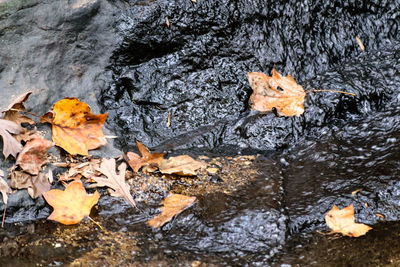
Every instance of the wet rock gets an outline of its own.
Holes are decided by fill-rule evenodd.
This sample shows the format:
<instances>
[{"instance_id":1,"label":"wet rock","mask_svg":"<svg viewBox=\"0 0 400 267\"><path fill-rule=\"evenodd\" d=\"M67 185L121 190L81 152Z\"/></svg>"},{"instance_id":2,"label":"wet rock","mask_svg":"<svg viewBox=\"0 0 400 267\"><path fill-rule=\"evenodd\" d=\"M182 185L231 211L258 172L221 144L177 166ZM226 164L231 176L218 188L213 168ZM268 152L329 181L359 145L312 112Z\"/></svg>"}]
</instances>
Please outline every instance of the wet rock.
<instances>
[{"instance_id":1,"label":"wet rock","mask_svg":"<svg viewBox=\"0 0 400 267\"><path fill-rule=\"evenodd\" d=\"M392 42L398 38L399 2L388 2L370 1L361 3L294 1L264 3L259 1L200 1L195 4L190 1L135 1L123 13L117 26L122 40L118 49L114 51L108 75L111 84L103 89L100 99L105 109L110 112L109 125L122 135L117 144L126 149L134 146L136 138L148 146L167 151L179 148L199 147L214 148L221 145L231 144L265 150L286 147L312 132L318 127L333 123L337 119L345 119L363 108L366 113L369 107L381 104L385 95L389 95L392 88L378 87L366 82L372 78L381 78L394 69L376 59L383 55L385 62L397 62L398 46L392 48ZM311 98L310 104L306 106L306 114L299 118L279 118L271 112L264 114L249 112L248 99L251 92L245 75L247 71L261 71L269 73L274 65L280 72L289 73L307 89L340 89L358 93L358 98L323 93ZM356 70L343 69L343 62L355 62L367 65L360 73ZM326 71L336 71L345 78L337 81L324 76ZM362 52L355 39L356 34L365 43L367 54ZM171 114L171 126L167 127L168 115ZM165 17L169 17L170 27L165 24ZM369 63L368 57L376 58L374 62ZM392 55L380 51L392 50Z\"/></svg>"},{"instance_id":2,"label":"wet rock","mask_svg":"<svg viewBox=\"0 0 400 267\"><path fill-rule=\"evenodd\" d=\"M398 212L399 203L400 184L397 178L400 174L399 162L398 133L400 125L399 113L396 107L391 107L387 111L374 113L366 117L361 115L351 123L331 128L318 140L309 140L299 147L285 153L284 159L287 163L283 170L285 194L285 201L289 215L289 227L292 233L312 231L318 228L325 227L324 218L325 214L335 204L342 208L354 203L357 221L372 225L380 221L396 221L400 219ZM357 193L351 193L360 189ZM382 219L378 214L383 215Z\"/></svg>"}]
</instances>

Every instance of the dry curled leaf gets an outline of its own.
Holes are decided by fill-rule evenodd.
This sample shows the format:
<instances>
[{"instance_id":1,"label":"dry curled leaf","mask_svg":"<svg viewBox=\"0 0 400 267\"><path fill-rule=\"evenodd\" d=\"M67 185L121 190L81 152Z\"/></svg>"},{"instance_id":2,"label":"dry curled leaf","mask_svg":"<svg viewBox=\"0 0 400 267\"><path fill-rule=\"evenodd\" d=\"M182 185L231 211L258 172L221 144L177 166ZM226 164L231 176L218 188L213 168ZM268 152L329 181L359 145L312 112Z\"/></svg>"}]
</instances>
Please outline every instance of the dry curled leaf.
<instances>
[{"instance_id":1,"label":"dry curled leaf","mask_svg":"<svg viewBox=\"0 0 400 267\"><path fill-rule=\"evenodd\" d=\"M27 142L20 153L17 158L16 163L18 165L25 171L33 175L37 175L39 173L41 166L47 162L47 152L50 148L54 146L54 143L46 139L40 138L36 138L28 142Z\"/></svg>"},{"instance_id":2,"label":"dry curled leaf","mask_svg":"<svg viewBox=\"0 0 400 267\"><path fill-rule=\"evenodd\" d=\"M1 169L0 172L0 192L2 195L2 199L4 204L7 205L8 201L8 196L12 191L8 184L7 183L3 178L4 177L4 173Z\"/></svg>"},{"instance_id":3,"label":"dry curled leaf","mask_svg":"<svg viewBox=\"0 0 400 267\"><path fill-rule=\"evenodd\" d=\"M96 169L100 166L101 160L102 159L99 159L91 158L90 161L85 162L81 163L70 163L65 166L65 167L69 167L68 171L63 174L60 175L59 181L67 181L75 179L80 179L82 176L90 180L92 180L93 177L101 175Z\"/></svg>"},{"instance_id":4,"label":"dry curled leaf","mask_svg":"<svg viewBox=\"0 0 400 267\"><path fill-rule=\"evenodd\" d=\"M48 179L48 174L44 173L40 173L37 175L32 175L26 172L13 170L10 174L11 183L10 184L12 188L19 189L27 189L29 194L32 198L36 198L40 196L45 192L49 191L51 186Z\"/></svg>"},{"instance_id":5,"label":"dry curled leaf","mask_svg":"<svg viewBox=\"0 0 400 267\"><path fill-rule=\"evenodd\" d=\"M250 99L251 108L262 112L270 111L275 108L279 116L299 116L304 113L304 100L306 94L302 86L298 85L294 79L290 74L288 76L284 77L277 72L274 67L272 71L272 76L268 76L263 73L255 72L250 72L246 74L253 92Z\"/></svg>"},{"instance_id":6,"label":"dry curled leaf","mask_svg":"<svg viewBox=\"0 0 400 267\"><path fill-rule=\"evenodd\" d=\"M90 111L90 107L85 103L81 102L75 98L66 98L57 102L53 107L52 111L47 113L41 117L41 122L48 122L52 124L52 137L57 146L59 146L72 155L78 154L81 155L88 155L88 150L95 149L106 144L106 139L101 129L106 121L107 114L94 115Z\"/></svg>"},{"instance_id":7,"label":"dry curled leaf","mask_svg":"<svg viewBox=\"0 0 400 267\"><path fill-rule=\"evenodd\" d=\"M138 141L136 142L140 153L142 154L142 157L135 153L131 152L126 153L126 159L130 167L136 172L138 172L141 167L147 165L151 165L153 164L157 166L157 167L161 165L163 158L164 154L162 153L151 153L148 148L146 148L143 144Z\"/></svg>"},{"instance_id":8,"label":"dry curled leaf","mask_svg":"<svg viewBox=\"0 0 400 267\"><path fill-rule=\"evenodd\" d=\"M82 182L78 181L74 181L69 183L64 191L58 189L54 189L47 192L43 193L44 199L55 209L48 218L50 220L54 220L66 225L69 225L79 223L84 217L89 216L91 210L93 206L97 203L100 196L96 190L94 194L90 195L87 194Z\"/></svg>"},{"instance_id":9,"label":"dry curled leaf","mask_svg":"<svg viewBox=\"0 0 400 267\"><path fill-rule=\"evenodd\" d=\"M166 198L162 201L163 207L161 207L161 214L158 215L152 219L147 222L149 226L157 228L162 226L166 223L170 221L173 217L181 212L195 202L196 198L197 197L191 197L179 194L172 194Z\"/></svg>"},{"instance_id":10,"label":"dry curled leaf","mask_svg":"<svg viewBox=\"0 0 400 267\"><path fill-rule=\"evenodd\" d=\"M202 162L194 160L194 159L187 155L180 155L182 156L172 157L163 160L161 165L159 168L160 172L167 174L188 175L196 175L196 171L204 166L206 166Z\"/></svg>"},{"instance_id":11,"label":"dry curled leaf","mask_svg":"<svg viewBox=\"0 0 400 267\"><path fill-rule=\"evenodd\" d=\"M36 123L33 120L26 116L21 114L20 111L25 111L25 108L23 102L25 102L29 97L32 93L34 91L29 91L19 96L10 104L8 108L3 111L4 115L4 119L15 122L15 123L19 124L24 123L32 124Z\"/></svg>"},{"instance_id":12,"label":"dry curled leaf","mask_svg":"<svg viewBox=\"0 0 400 267\"><path fill-rule=\"evenodd\" d=\"M353 203L346 208L340 209L335 205L333 207L325 216L325 220L328 226L333 232L340 233L347 236L354 237L358 237L363 235L367 232L372 229L370 226L363 224L355 223L354 210Z\"/></svg>"},{"instance_id":13,"label":"dry curled leaf","mask_svg":"<svg viewBox=\"0 0 400 267\"><path fill-rule=\"evenodd\" d=\"M22 145L10 134L18 134L22 132L23 128L19 125L14 122L2 119L0 119L0 135L2 136L3 140L3 154L6 160L9 155L11 155L15 158L17 154L21 151L22 147Z\"/></svg>"},{"instance_id":14,"label":"dry curled leaf","mask_svg":"<svg viewBox=\"0 0 400 267\"><path fill-rule=\"evenodd\" d=\"M121 197L125 199L131 206L136 207L136 205L130 193L130 189L129 184L125 181L126 167L127 167L125 163L121 163L118 168L119 174L115 172L116 164L115 159L102 159L101 167L96 170L104 174L108 178L98 177L91 177L97 184L93 184L89 187L108 187L113 190L111 194L112 196Z\"/></svg>"}]
</instances>

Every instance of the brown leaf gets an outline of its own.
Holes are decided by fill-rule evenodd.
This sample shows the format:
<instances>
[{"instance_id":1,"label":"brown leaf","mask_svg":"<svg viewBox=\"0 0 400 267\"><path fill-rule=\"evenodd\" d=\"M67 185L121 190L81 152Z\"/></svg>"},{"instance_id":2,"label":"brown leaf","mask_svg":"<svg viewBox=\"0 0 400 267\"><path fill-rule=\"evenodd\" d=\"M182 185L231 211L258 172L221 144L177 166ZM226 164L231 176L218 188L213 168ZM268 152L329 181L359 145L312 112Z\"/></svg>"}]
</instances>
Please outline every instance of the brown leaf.
<instances>
[{"instance_id":1,"label":"brown leaf","mask_svg":"<svg viewBox=\"0 0 400 267\"><path fill-rule=\"evenodd\" d=\"M1 169L0 172L0 192L2 195L3 202L6 206L8 202L8 196L12 191L8 184L7 183L3 178L4 178L4 173Z\"/></svg>"},{"instance_id":2,"label":"brown leaf","mask_svg":"<svg viewBox=\"0 0 400 267\"><path fill-rule=\"evenodd\" d=\"M92 179L94 177L101 175L97 170L101 163L101 159L95 159L93 158L89 160L91 161L80 163L71 163L67 166L70 167L68 171L61 175L60 176L59 181L68 181L74 179L80 179L82 176L88 179Z\"/></svg>"},{"instance_id":3,"label":"brown leaf","mask_svg":"<svg viewBox=\"0 0 400 267\"><path fill-rule=\"evenodd\" d=\"M194 159L187 155L182 155L175 157L171 157L165 160L163 160L161 165L159 169L161 173L167 174L188 175L196 175L196 171L206 165L205 164L199 161L194 160Z\"/></svg>"},{"instance_id":4,"label":"brown leaf","mask_svg":"<svg viewBox=\"0 0 400 267\"><path fill-rule=\"evenodd\" d=\"M59 146L72 155L78 154L81 155L88 155L88 150L95 149L106 144L107 142L101 129L106 121L107 114L94 115L90 111L90 107L85 103L81 102L75 98L66 98L57 102L53 107L52 111L47 113L41 117L41 122L48 122L52 124L52 137L57 146Z\"/></svg>"},{"instance_id":5,"label":"brown leaf","mask_svg":"<svg viewBox=\"0 0 400 267\"><path fill-rule=\"evenodd\" d=\"M26 172L22 171L12 171L10 174L11 182L10 184L12 188L19 189L28 189L29 195L33 198L37 198L45 192L49 191L51 186L48 180L48 174L44 173L40 173L37 175L32 175Z\"/></svg>"},{"instance_id":6,"label":"brown leaf","mask_svg":"<svg viewBox=\"0 0 400 267\"><path fill-rule=\"evenodd\" d=\"M117 174L115 170L116 164L115 159L102 159L101 167L96 170L104 174L108 178L98 177L91 177L96 183L89 186L92 187L110 187L113 191L111 194L112 196L121 197L125 199L131 206L136 207L136 205L130 193L130 188L129 184L125 181L126 167L127 167L125 163L121 163L118 168L119 174Z\"/></svg>"},{"instance_id":7,"label":"brown leaf","mask_svg":"<svg viewBox=\"0 0 400 267\"><path fill-rule=\"evenodd\" d=\"M54 143L46 139L40 138L36 138L28 142L27 142L20 153L17 158L16 163L18 165L25 171L33 175L37 175L39 173L41 166L47 162L47 152L50 148L54 146Z\"/></svg>"},{"instance_id":8,"label":"brown leaf","mask_svg":"<svg viewBox=\"0 0 400 267\"><path fill-rule=\"evenodd\" d=\"M291 75L284 77L279 74L274 68L272 71L272 76L268 76L263 73L255 72L250 72L246 74L253 92L250 98L250 103L252 109L264 112L265 111L270 111L275 107L279 116L299 116L304 113L304 100L306 94L302 86L298 85Z\"/></svg>"},{"instance_id":9,"label":"brown leaf","mask_svg":"<svg viewBox=\"0 0 400 267\"><path fill-rule=\"evenodd\" d=\"M48 218L50 220L54 220L66 225L69 225L79 223L84 217L89 216L91 210L93 206L97 203L100 196L96 190L93 195L88 195L81 181L74 181L67 185L64 191L58 189L54 189L44 193L43 192L43 196L48 203L55 209Z\"/></svg>"},{"instance_id":10,"label":"brown leaf","mask_svg":"<svg viewBox=\"0 0 400 267\"><path fill-rule=\"evenodd\" d=\"M22 132L23 128L19 125L14 122L2 119L0 119L0 135L2 136L3 140L3 154L6 160L9 155L12 155L14 158L21 151L22 147L22 145L10 134L18 134Z\"/></svg>"},{"instance_id":11,"label":"brown leaf","mask_svg":"<svg viewBox=\"0 0 400 267\"><path fill-rule=\"evenodd\" d=\"M128 152L126 155L126 159L131 168L136 172L138 172L141 167L146 165L150 165L153 164L157 166L160 166L163 160L164 153L151 153L143 144L138 141L136 141L139 151L142 155L142 157L141 157L137 154L132 152Z\"/></svg>"},{"instance_id":12,"label":"brown leaf","mask_svg":"<svg viewBox=\"0 0 400 267\"><path fill-rule=\"evenodd\" d=\"M19 111L25 111L25 108L23 102L25 102L29 97L32 93L34 91L30 91L21 95L10 104L8 108L3 111L4 114L5 112L4 119L15 122L16 123L20 125L22 123L34 124L35 122L31 119L21 114Z\"/></svg>"},{"instance_id":13,"label":"brown leaf","mask_svg":"<svg viewBox=\"0 0 400 267\"><path fill-rule=\"evenodd\" d=\"M160 214L147 222L149 226L157 228L162 226L166 223L170 221L173 217L181 212L192 204L196 199L196 197L191 197L179 194L172 194L166 198L160 203L164 205L165 206L161 207L161 214Z\"/></svg>"},{"instance_id":14,"label":"brown leaf","mask_svg":"<svg viewBox=\"0 0 400 267\"><path fill-rule=\"evenodd\" d=\"M325 220L329 228L334 232L341 233L344 235L352 237L358 237L363 235L367 232L372 229L372 228L365 224L355 223L354 210L353 203L347 207L343 209L339 209L335 204L333 207L325 216Z\"/></svg>"}]
</instances>

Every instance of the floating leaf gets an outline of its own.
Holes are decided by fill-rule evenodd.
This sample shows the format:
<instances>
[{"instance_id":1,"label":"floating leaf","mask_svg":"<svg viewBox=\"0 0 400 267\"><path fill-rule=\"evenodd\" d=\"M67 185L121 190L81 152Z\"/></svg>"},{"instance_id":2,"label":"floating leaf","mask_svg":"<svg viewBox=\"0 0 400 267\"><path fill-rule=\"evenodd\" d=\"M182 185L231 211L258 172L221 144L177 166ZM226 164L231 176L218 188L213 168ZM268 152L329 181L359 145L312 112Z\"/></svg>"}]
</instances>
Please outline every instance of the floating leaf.
<instances>
[{"instance_id":1,"label":"floating leaf","mask_svg":"<svg viewBox=\"0 0 400 267\"><path fill-rule=\"evenodd\" d=\"M372 229L372 228L365 224L355 223L354 210L353 203L347 207L343 209L339 209L335 204L333 207L325 216L325 220L329 228L334 232L341 233L344 235L352 237L358 237L363 235L367 232Z\"/></svg>"},{"instance_id":2,"label":"floating leaf","mask_svg":"<svg viewBox=\"0 0 400 267\"><path fill-rule=\"evenodd\" d=\"M23 128L19 125L14 122L2 119L0 119L0 135L2 136L3 140L3 154L6 159L11 154L14 158L22 149L22 145L10 134L18 134L22 132Z\"/></svg>"},{"instance_id":3,"label":"floating leaf","mask_svg":"<svg viewBox=\"0 0 400 267\"><path fill-rule=\"evenodd\" d=\"M52 137L57 146L61 147L69 153L73 155L77 154L82 155L88 155L88 150L95 149L106 144L106 139L101 129L106 121L107 114L94 115L90 111L90 107L85 103L81 102L75 98L66 98L57 102L53 107L52 111L47 113L41 117L41 122L48 122L52 124Z\"/></svg>"},{"instance_id":4,"label":"floating leaf","mask_svg":"<svg viewBox=\"0 0 400 267\"><path fill-rule=\"evenodd\" d=\"M162 213L147 222L149 226L157 228L162 226L166 223L170 221L173 217L181 212L192 204L196 199L196 197L191 197L179 194L172 194L166 198L160 203L164 205L161 209Z\"/></svg>"},{"instance_id":5,"label":"floating leaf","mask_svg":"<svg viewBox=\"0 0 400 267\"><path fill-rule=\"evenodd\" d=\"M125 163L121 163L118 168L119 174L116 173L115 168L116 166L115 159L102 159L101 167L96 170L104 174L108 178L97 177L93 176L92 179L97 183L90 186L91 187L110 187L113 191L110 195L118 197L123 197L131 206L136 207L136 205L130 193L130 189L129 184L125 181L126 167L127 167Z\"/></svg>"},{"instance_id":6,"label":"floating leaf","mask_svg":"<svg viewBox=\"0 0 400 267\"><path fill-rule=\"evenodd\" d=\"M81 181L74 181L69 183L64 191L58 189L54 189L47 192L43 193L45 200L55 209L48 218L50 220L54 220L66 225L69 225L79 223L84 217L89 216L91 210L93 206L97 203L100 196L96 190L93 195L88 195Z\"/></svg>"}]
</instances>

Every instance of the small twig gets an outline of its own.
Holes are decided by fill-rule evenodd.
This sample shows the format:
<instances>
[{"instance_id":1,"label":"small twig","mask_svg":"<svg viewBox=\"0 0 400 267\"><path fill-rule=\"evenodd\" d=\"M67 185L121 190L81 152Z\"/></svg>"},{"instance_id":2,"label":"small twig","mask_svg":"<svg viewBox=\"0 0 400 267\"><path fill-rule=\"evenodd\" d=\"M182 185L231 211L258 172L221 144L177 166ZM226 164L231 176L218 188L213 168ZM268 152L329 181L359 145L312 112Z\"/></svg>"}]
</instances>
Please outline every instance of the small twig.
<instances>
[{"instance_id":1,"label":"small twig","mask_svg":"<svg viewBox=\"0 0 400 267\"><path fill-rule=\"evenodd\" d=\"M6 212L7 204L5 204L5 206L3 214L1 227L4 228L4 224Z\"/></svg>"},{"instance_id":2,"label":"small twig","mask_svg":"<svg viewBox=\"0 0 400 267\"><path fill-rule=\"evenodd\" d=\"M312 89L307 91L306 90L306 94L310 92L334 92L339 93L346 94L354 96L356 96L356 94L342 91L334 90L317 89Z\"/></svg>"},{"instance_id":3,"label":"small twig","mask_svg":"<svg viewBox=\"0 0 400 267\"><path fill-rule=\"evenodd\" d=\"M12 108L10 109L9 110L9 111L13 111L26 113L36 117L40 118L42 117L38 115L27 111L16 109Z\"/></svg>"},{"instance_id":4,"label":"small twig","mask_svg":"<svg viewBox=\"0 0 400 267\"><path fill-rule=\"evenodd\" d=\"M101 225L89 216L87 217L95 224L103 231L104 231L104 230Z\"/></svg>"}]
</instances>

